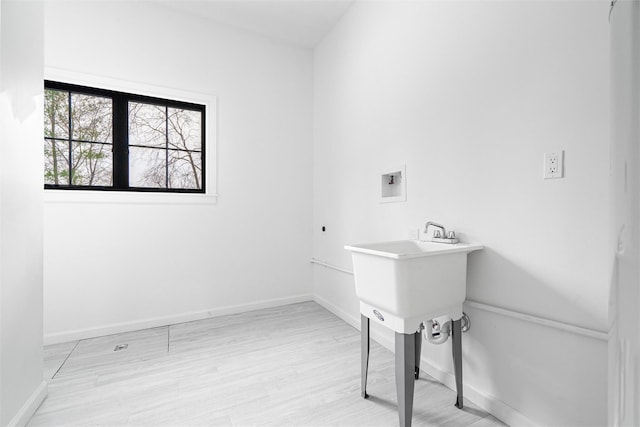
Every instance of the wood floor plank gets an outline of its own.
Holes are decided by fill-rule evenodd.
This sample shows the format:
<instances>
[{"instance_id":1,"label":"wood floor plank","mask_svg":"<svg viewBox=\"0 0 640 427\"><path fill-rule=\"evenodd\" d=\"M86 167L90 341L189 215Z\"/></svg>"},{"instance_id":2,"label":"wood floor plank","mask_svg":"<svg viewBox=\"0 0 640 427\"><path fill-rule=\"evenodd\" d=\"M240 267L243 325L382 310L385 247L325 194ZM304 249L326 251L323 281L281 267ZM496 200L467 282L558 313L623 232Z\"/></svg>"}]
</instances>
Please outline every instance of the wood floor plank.
<instances>
[{"instance_id":1,"label":"wood floor plank","mask_svg":"<svg viewBox=\"0 0 640 427\"><path fill-rule=\"evenodd\" d=\"M62 366L78 343L78 341L71 341L69 342L55 344L44 347L44 378L48 380L52 379Z\"/></svg>"},{"instance_id":2,"label":"wood floor plank","mask_svg":"<svg viewBox=\"0 0 640 427\"><path fill-rule=\"evenodd\" d=\"M89 425L124 426L393 426L398 424L394 376L393 353L372 341L368 390L371 397L367 400L360 398L360 341L359 332L315 303L303 303L280 307L80 341L49 386L49 395L31 420L29 426L84 426ZM455 393L426 375L416 382L413 426L462 426L491 427L504 425L466 400L467 408L460 410L454 407ZM46 349L51 354L62 355L70 346ZM125 351L113 352L113 346L125 343L130 345Z\"/></svg>"},{"instance_id":3,"label":"wood floor plank","mask_svg":"<svg viewBox=\"0 0 640 427\"><path fill-rule=\"evenodd\" d=\"M121 364L149 359L166 355L168 348L168 327L161 327L89 339L81 340L58 373L58 377L77 372L85 372L102 368L116 368ZM126 345L127 349L118 351L113 350L119 345Z\"/></svg>"}]
</instances>

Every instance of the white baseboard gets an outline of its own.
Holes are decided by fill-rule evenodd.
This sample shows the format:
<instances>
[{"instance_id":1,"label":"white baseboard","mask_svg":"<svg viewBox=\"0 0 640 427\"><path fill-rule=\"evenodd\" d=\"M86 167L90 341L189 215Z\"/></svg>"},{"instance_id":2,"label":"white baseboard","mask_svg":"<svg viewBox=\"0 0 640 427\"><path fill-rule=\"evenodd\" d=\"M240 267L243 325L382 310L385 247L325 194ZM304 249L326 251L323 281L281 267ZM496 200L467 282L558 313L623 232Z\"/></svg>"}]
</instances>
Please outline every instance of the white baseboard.
<instances>
[{"instance_id":1,"label":"white baseboard","mask_svg":"<svg viewBox=\"0 0 640 427\"><path fill-rule=\"evenodd\" d=\"M360 330L360 318L351 314L329 302L329 301L317 295L313 295L313 301L314 301L346 322L355 328Z\"/></svg>"},{"instance_id":2,"label":"white baseboard","mask_svg":"<svg viewBox=\"0 0 640 427\"><path fill-rule=\"evenodd\" d=\"M464 398L470 400L479 407L497 418L508 425L514 427L535 427L539 426L518 411L495 397L482 392L467 384L463 384L464 388ZM451 373L443 371L433 366L421 359L421 370L454 391L455 388L455 376Z\"/></svg>"},{"instance_id":3,"label":"white baseboard","mask_svg":"<svg viewBox=\"0 0 640 427\"><path fill-rule=\"evenodd\" d=\"M12 420L8 423L7 427L24 427L26 425L47 396L48 383L44 379L19 410Z\"/></svg>"},{"instance_id":4,"label":"white baseboard","mask_svg":"<svg viewBox=\"0 0 640 427\"><path fill-rule=\"evenodd\" d=\"M184 313L108 325L98 327L47 334L44 337L44 345L48 345L96 337L157 327L227 315L303 302L312 301L314 297L310 294L301 294L301 295L265 300L243 304L213 308L208 310Z\"/></svg>"},{"instance_id":5,"label":"white baseboard","mask_svg":"<svg viewBox=\"0 0 640 427\"><path fill-rule=\"evenodd\" d=\"M482 392L476 389L468 384L464 384L464 396L470 400L479 407L509 425L515 427L536 427L536 424L518 411L495 397ZM423 358L421 360L421 368L424 372L454 391L455 388L455 377L453 373L446 372L435 367ZM327 300L314 294L313 300L355 328L360 330L360 319L331 303ZM372 329L371 334L371 338L387 349L393 352L395 346L392 334L381 334Z\"/></svg>"}]
</instances>

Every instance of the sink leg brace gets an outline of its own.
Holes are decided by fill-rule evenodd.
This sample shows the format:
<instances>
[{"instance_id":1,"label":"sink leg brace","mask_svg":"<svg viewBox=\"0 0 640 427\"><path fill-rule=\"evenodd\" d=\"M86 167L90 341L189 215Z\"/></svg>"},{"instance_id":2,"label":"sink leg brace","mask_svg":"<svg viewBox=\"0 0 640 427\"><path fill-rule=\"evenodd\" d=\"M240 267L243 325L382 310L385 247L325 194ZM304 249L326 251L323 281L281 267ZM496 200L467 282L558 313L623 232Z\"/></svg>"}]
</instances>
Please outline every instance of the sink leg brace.
<instances>
[{"instance_id":1,"label":"sink leg brace","mask_svg":"<svg viewBox=\"0 0 640 427\"><path fill-rule=\"evenodd\" d=\"M421 333L417 332L413 334L404 334L395 332L395 371L400 427L411 427L415 379L419 379L422 339ZM463 408L462 363L461 337L462 333L461 327L462 319L452 321L451 333L453 361L457 396L455 406L461 409ZM369 397L366 391L370 345L370 319L361 314L361 394L364 399Z\"/></svg>"}]
</instances>

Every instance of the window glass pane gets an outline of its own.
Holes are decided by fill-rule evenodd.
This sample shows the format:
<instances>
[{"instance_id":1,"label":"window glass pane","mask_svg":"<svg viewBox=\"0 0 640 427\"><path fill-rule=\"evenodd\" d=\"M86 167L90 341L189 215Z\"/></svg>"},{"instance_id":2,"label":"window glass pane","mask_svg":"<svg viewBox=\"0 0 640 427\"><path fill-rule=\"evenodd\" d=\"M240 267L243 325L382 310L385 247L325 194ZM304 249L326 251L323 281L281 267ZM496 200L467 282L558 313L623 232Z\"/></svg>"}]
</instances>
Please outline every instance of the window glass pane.
<instances>
[{"instance_id":1,"label":"window glass pane","mask_svg":"<svg viewBox=\"0 0 640 427\"><path fill-rule=\"evenodd\" d=\"M72 162L73 166L72 171L72 185L99 186L111 186L113 173L112 168L112 146L109 144L85 143L73 142Z\"/></svg>"},{"instance_id":2,"label":"window glass pane","mask_svg":"<svg viewBox=\"0 0 640 427\"><path fill-rule=\"evenodd\" d=\"M122 191L146 188L170 192L186 191L202 193L204 185L205 116L204 111L205 106L181 101L111 91L107 89L86 87L67 83L45 81L44 112L44 172L45 188L104 187ZM121 168L128 156L129 170Z\"/></svg>"},{"instance_id":3,"label":"window glass pane","mask_svg":"<svg viewBox=\"0 0 640 427\"><path fill-rule=\"evenodd\" d=\"M155 105L136 102L129 102L129 145L139 145L149 147L158 147L165 148L167 143L166 138L166 107Z\"/></svg>"},{"instance_id":4,"label":"window glass pane","mask_svg":"<svg viewBox=\"0 0 640 427\"><path fill-rule=\"evenodd\" d=\"M45 184L60 185L69 185L69 180L68 147L68 142L64 141L59 141L44 139L44 174Z\"/></svg>"},{"instance_id":5,"label":"window glass pane","mask_svg":"<svg viewBox=\"0 0 640 427\"><path fill-rule=\"evenodd\" d=\"M134 187L161 188L166 188L166 154L167 150L154 148L129 147L129 186Z\"/></svg>"},{"instance_id":6,"label":"window glass pane","mask_svg":"<svg viewBox=\"0 0 640 427\"><path fill-rule=\"evenodd\" d=\"M168 166L169 180L168 188L195 189L202 189L201 153L182 151L169 150L169 162Z\"/></svg>"},{"instance_id":7,"label":"window glass pane","mask_svg":"<svg viewBox=\"0 0 640 427\"><path fill-rule=\"evenodd\" d=\"M54 138L60 138L67 139L69 136L69 119L68 96L68 92L46 89L44 99L44 133L45 137Z\"/></svg>"},{"instance_id":8,"label":"window glass pane","mask_svg":"<svg viewBox=\"0 0 640 427\"><path fill-rule=\"evenodd\" d=\"M71 93L72 125L73 139L83 141L112 142L112 100L109 98Z\"/></svg>"},{"instance_id":9,"label":"window glass pane","mask_svg":"<svg viewBox=\"0 0 640 427\"><path fill-rule=\"evenodd\" d=\"M202 147L201 132L201 113L196 111L172 108L168 108L168 139L170 148L201 151Z\"/></svg>"}]
</instances>

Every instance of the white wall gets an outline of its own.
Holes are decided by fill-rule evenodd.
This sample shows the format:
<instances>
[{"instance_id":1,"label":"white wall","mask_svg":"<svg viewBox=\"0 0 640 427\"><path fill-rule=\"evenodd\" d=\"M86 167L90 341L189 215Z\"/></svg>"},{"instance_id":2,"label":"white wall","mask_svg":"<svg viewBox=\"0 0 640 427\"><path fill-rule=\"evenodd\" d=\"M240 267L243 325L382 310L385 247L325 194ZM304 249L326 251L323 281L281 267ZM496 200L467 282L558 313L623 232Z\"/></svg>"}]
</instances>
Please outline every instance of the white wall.
<instances>
[{"instance_id":1,"label":"white wall","mask_svg":"<svg viewBox=\"0 0 640 427\"><path fill-rule=\"evenodd\" d=\"M45 9L45 66L217 96L218 108L217 188L219 195L217 204L51 203L45 204L45 340L51 342L188 318L307 299L311 296L312 202L312 52L216 25L149 2L112 2L47 2Z\"/></svg>"},{"instance_id":2,"label":"white wall","mask_svg":"<svg viewBox=\"0 0 640 427\"><path fill-rule=\"evenodd\" d=\"M640 195L640 126L639 121L640 113L640 3L636 0L616 2L611 14L611 51L612 97L611 119L612 139L611 143L612 165L611 191L612 197L612 232L611 257L615 257L615 268L612 277L610 324L611 330L609 345L609 426L640 426Z\"/></svg>"},{"instance_id":3,"label":"white wall","mask_svg":"<svg viewBox=\"0 0 640 427\"><path fill-rule=\"evenodd\" d=\"M314 257L345 269L351 269L350 255L342 248L345 243L407 238L407 228L422 226L426 220L436 220L460 232L462 239L483 243L487 249L469 256L468 299L524 313L600 331L606 330L610 269L608 252L608 149L608 3L604 2L365 2L355 4L314 53ZM466 386L512 414L512 420L523 419L542 425L602 425L606 424L607 342L559 331L467 307L473 327L464 337ZM316 266L314 270L314 291L319 301L352 318L359 314L351 276ZM407 203L379 204L379 170L401 164L407 164ZM543 152L565 150L565 179L542 180ZM451 373L449 344L441 347L427 346L425 356L435 368Z\"/></svg>"},{"instance_id":4,"label":"white wall","mask_svg":"<svg viewBox=\"0 0 640 427\"><path fill-rule=\"evenodd\" d=\"M42 182L41 178L43 161L42 146L43 112L42 106L43 34L43 12L41 3L1 0L0 5L0 426L25 424L46 394L46 384L43 380L42 325Z\"/></svg>"}]
</instances>

